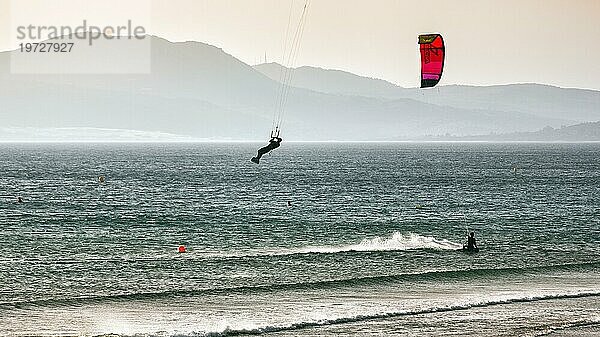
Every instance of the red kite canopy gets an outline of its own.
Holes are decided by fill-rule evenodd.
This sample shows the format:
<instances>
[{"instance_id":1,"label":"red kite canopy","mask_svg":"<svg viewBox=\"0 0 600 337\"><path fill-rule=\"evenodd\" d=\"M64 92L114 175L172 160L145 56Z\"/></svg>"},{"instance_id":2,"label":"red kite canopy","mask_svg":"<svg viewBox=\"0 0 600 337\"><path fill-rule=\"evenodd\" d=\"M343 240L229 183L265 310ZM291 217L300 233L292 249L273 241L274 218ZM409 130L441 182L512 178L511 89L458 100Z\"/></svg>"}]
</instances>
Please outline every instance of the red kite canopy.
<instances>
[{"instance_id":1,"label":"red kite canopy","mask_svg":"<svg viewBox=\"0 0 600 337\"><path fill-rule=\"evenodd\" d=\"M440 34L419 35L419 41L421 57L421 88L434 87L440 80L442 75L445 55L445 48L443 39Z\"/></svg>"}]
</instances>

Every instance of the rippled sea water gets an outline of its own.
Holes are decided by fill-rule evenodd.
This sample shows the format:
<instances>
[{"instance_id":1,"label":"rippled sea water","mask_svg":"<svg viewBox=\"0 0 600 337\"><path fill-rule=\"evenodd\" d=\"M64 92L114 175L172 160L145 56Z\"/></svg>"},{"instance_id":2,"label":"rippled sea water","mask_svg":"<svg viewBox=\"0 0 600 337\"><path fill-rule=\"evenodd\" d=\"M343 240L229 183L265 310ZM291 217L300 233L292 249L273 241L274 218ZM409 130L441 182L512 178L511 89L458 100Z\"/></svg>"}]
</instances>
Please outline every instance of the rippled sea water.
<instances>
[{"instance_id":1,"label":"rippled sea water","mask_svg":"<svg viewBox=\"0 0 600 337\"><path fill-rule=\"evenodd\" d=\"M600 332L600 144L354 143L299 144L285 143L258 166L248 161L260 144L0 144L0 335L129 335L188 336L258 334L278 336L424 336L453 335L521 336L557 335L569 331L589 336ZM475 231L481 251L473 255L459 251L468 230ZM178 245L187 246L187 253L177 253Z\"/></svg>"}]
</instances>

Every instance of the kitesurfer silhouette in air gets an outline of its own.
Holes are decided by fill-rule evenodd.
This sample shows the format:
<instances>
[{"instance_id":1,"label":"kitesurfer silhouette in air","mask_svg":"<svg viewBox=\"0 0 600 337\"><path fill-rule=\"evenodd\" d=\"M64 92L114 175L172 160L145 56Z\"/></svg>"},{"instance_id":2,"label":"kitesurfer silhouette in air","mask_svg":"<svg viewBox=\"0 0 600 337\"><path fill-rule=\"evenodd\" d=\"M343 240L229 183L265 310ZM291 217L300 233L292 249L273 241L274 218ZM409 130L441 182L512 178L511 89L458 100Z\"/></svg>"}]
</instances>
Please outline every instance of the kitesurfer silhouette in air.
<instances>
[{"instance_id":1,"label":"kitesurfer silhouette in air","mask_svg":"<svg viewBox=\"0 0 600 337\"><path fill-rule=\"evenodd\" d=\"M259 149L257 153L257 156L252 158L251 161L257 164L259 164L260 159L262 156L279 147L282 140L277 134L276 136L272 136L270 140L268 145Z\"/></svg>"}]
</instances>

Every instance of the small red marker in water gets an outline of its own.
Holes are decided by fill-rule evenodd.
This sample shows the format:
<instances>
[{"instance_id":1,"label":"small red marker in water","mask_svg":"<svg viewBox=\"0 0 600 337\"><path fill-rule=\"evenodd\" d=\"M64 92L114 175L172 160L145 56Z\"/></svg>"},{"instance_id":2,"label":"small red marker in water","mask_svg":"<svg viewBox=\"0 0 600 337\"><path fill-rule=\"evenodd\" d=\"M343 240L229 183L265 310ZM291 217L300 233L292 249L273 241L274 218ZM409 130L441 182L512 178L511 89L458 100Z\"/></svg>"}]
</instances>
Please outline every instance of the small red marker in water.
<instances>
[{"instance_id":1,"label":"small red marker in water","mask_svg":"<svg viewBox=\"0 0 600 337\"><path fill-rule=\"evenodd\" d=\"M186 253L186 247L182 245L178 247L178 252L181 253Z\"/></svg>"}]
</instances>

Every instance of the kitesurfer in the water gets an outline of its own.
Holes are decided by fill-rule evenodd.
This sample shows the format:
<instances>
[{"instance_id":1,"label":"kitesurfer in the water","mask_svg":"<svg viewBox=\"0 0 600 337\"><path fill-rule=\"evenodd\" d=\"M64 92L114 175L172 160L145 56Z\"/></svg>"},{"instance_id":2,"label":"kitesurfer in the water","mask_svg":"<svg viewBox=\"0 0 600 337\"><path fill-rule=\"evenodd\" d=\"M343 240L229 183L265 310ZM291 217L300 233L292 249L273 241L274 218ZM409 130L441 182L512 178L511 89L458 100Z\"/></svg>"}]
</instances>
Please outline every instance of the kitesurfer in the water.
<instances>
[{"instance_id":1,"label":"kitesurfer in the water","mask_svg":"<svg viewBox=\"0 0 600 337\"><path fill-rule=\"evenodd\" d=\"M478 250L477 243L476 245L476 240L474 236L474 232L470 232L468 237L466 246L463 246L463 250L464 249L468 251L474 251Z\"/></svg>"},{"instance_id":2,"label":"kitesurfer in the water","mask_svg":"<svg viewBox=\"0 0 600 337\"><path fill-rule=\"evenodd\" d=\"M282 138L278 137L272 137L268 145L264 147L259 149L257 153L257 156L252 158L251 161L257 164L259 164L260 159L262 156L279 147L281 142L282 142Z\"/></svg>"}]
</instances>

